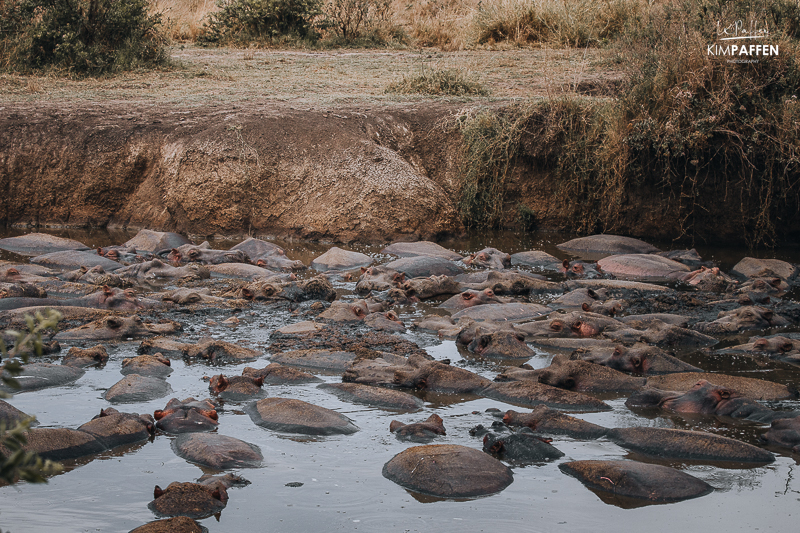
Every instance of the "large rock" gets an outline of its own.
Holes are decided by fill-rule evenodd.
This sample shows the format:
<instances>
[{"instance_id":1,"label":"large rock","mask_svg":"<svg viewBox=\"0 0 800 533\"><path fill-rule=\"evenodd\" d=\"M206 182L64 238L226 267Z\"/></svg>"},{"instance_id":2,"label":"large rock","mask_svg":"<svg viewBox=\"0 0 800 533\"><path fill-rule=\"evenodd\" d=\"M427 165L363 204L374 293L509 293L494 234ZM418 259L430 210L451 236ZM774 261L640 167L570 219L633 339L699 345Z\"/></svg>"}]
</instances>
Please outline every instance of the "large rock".
<instances>
[{"instance_id":1,"label":"large rock","mask_svg":"<svg viewBox=\"0 0 800 533\"><path fill-rule=\"evenodd\" d=\"M410 448L398 454L383 466L383 476L412 491L445 498L461 498L482 496L500 492L513 482L512 471L496 459L476 449L458 445L424 445Z\"/></svg>"}]
</instances>

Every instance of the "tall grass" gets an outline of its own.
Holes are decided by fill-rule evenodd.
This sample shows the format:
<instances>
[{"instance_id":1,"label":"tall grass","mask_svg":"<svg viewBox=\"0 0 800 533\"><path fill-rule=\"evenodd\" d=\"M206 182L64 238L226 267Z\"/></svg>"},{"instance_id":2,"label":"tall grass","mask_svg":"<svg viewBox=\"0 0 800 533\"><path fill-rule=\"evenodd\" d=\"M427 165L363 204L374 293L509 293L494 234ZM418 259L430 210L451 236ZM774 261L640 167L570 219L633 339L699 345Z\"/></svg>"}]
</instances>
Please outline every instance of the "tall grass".
<instances>
[{"instance_id":1,"label":"tall grass","mask_svg":"<svg viewBox=\"0 0 800 533\"><path fill-rule=\"evenodd\" d=\"M680 232L688 237L713 239L712 229L724 224L752 245L770 245L800 226L800 46L797 40L796 2L777 0L767 8L742 1L722 4L705 0L678 0L653 6L637 15L614 45L619 62L628 68L628 81L617 100L600 102L572 97L499 111L473 112L459 123L464 145L462 178L461 215L467 227L497 226L501 221L508 175L517 158L524 156L528 164L553 178L557 208L568 229L579 232L612 231L623 222L620 213L635 207L627 203L642 194L655 195L664 210L674 216ZM753 16L771 27L770 36L760 43L779 46L780 55L760 58L758 63L735 63L706 53L716 37L716 20L736 20Z\"/></svg>"}]
</instances>

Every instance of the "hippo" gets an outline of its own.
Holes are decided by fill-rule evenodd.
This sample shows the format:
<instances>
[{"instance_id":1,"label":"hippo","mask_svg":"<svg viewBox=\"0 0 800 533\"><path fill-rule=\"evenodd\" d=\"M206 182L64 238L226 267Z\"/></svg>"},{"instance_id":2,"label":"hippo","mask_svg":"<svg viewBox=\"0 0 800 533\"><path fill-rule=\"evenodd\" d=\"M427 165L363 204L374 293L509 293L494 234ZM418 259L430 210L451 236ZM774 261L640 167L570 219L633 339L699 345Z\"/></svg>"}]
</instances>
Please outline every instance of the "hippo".
<instances>
[{"instance_id":1,"label":"hippo","mask_svg":"<svg viewBox=\"0 0 800 533\"><path fill-rule=\"evenodd\" d=\"M786 418L773 420L769 429L766 433L760 435L759 438L762 443L772 446L782 447L791 449L793 453L800 453L800 416L793 418Z\"/></svg>"},{"instance_id":2,"label":"hippo","mask_svg":"<svg viewBox=\"0 0 800 533\"><path fill-rule=\"evenodd\" d=\"M186 433L178 436L172 442L173 451L181 457L191 462L219 470L224 470L234 468L256 468L260 466L263 460L263 455L258 447L235 438L211 433Z\"/></svg>"},{"instance_id":3,"label":"hippo","mask_svg":"<svg viewBox=\"0 0 800 533\"><path fill-rule=\"evenodd\" d=\"M789 338L779 335L768 337L762 337L751 339L752 342L746 344L734 346L721 351L720 353L742 353L754 356L762 356L774 360L796 363L800 362L800 340Z\"/></svg>"},{"instance_id":4,"label":"hippo","mask_svg":"<svg viewBox=\"0 0 800 533\"><path fill-rule=\"evenodd\" d=\"M126 340L136 338L174 333L182 330L182 326L176 322L170 321L164 321L158 324L144 323L140 317L134 315L129 317L109 316L101 318L83 326L57 333L55 339L61 341L81 341L85 342L98 341Z\"/></svg>"},{"instance_id":5,"label":"hippo","mask_svg":"<svg viewBox=\"0 0 800 533\"><path fill-rule=\"evenodd\" d=\"M511 267L511 256L494 248L489 247L461 259L466 265L474 267L485 268L500 270Z\"/></svg>"},{"instance_id":6,"label":"hippo","mask_svg":"<svg viewBox=\"0 0 800 533\"><path fill-rule=\"evenodd\" d=\"M638 329L631 327L623 328L604 332L604 336L616 343L631 344L642 342L664 348L698 349L711 346L719 342L716 338L700 332L655 320L648 322L646 329Z\"/></svg>"},{"instance_id":7,"label":"hippo","mask_svg":"<svg viewBox=\"0 0 800 533\"><path fill-rule=\"evenodd\" d=\"M364 324L375 330L401 333L405 332L407 328L394 311L389 311L385 313L376 312L368 315L364 318Z\"/></svg>"},{"instance_id":8,"label":"hippo","mask_svg":"<svg viewBox=\"0 0 800 533\"><path fill-rule=\"evenodd\" d=\"M483 436L483 450L508 462L521 463L538 463L558 459L564 456L563 452L554 447L546 440L526 431L521 431L514 433L500 435L493 433L489 433Z\"/></svg>"},{"instance_id":9,"label":"hippo","mask_svg":"<svg viewBox=\"0 0 800 533\"><path fill-rule=\"evenodd\" d=\"M407 297L415 297L422 300L441 295L448 295L459 294L464 290L461 284L451 277L446 275L423 277L413 278L402 283L400 288L402 289Z\"/></svg>"},{"instance_id":10,"label":"hippo","mask_svg":"<svg viewBox=\"0 0 800 533\"><path fill-rule=\"evenodd\" d=\"M190 281L208 279L210 278L210 271L205 266L197 264L190 264L185 266L177 267L167 264L158 259L135 264L120 269L114 273L124 279L135 280L153 280L157 281L162 280L185 280Z\"/></svg>"},{"instance_id":11,"label":"hippo","mask_svg":"<svg viewBox=\"0 0 800 533\"><path fill-rule=\"evenodd\" d=\"M393 384L402 387L436 392L451 393L478 393L491 384L489 380L467 370L449 365L442 362L428 360L416 355L410 355L406 365L394 371Z\"/></svg>"},{"instance_id":12,"label":"hippo","mask_svg":"<svg viewBox=\"0 0 800 533\"><path fill-rule=\"evenodd\" d=\"M209 304L222 307L221 306L226 305L228 301L224 298L218 297L211 294L209 289L193 289L183 288L163 293L160 293L162 302L171 302L181 306L185 306L199 304Z\"/></svg>"},{"instance_id":13,"label":"hippo","mask_svg":"<svg viewBox=\"0 0 800 533\"><path fill-rule=\"evenodd\" d=\"M609 429L607 433L608 438L620 446L643 455L665 459L674 459L709 462L719 462L768 463L775 461L775 457L767 451L735 439L704 432L664 428L642 427Z\"/></svg>"},{"instance_id":14,"label":"hippo","mask_svg":"<svg viewBox=\"0 0 800 533\"><path fill-rule=\"evenodd\" d=\"M299 400L283 398L266 398L250 404L244 410L257 425L280 432L297 433L315 435L351 434L357 432L359 428L349 418L334 411Z\"/></svg>"},{"instance_id":15,"label":"hippo","mask_svg":"<svg viewBox=\"0 0 800 533\"><path fill-rule=\"evenodd\" d=\"M418 398L405 392L355 383L326 383L318 386L318 388L331 392L343 400L364 404L390 410L411 412L420 410L423 406L423 402Z\"/></svg>"},{"instance_id":16,"label":"hippo","mask_svg":"<svg viewBox=\"0 0 800 533\"><path fill-rule=\"evenodd\" d=\"M429 442L437 436L446 435L446 431L441 417L436 414L433 414L423 422L419 422L407 424L394 420L391 421L389 429L399 440L407 440L415 442Z\"/></svg>"},{"instance_id":17,"label":"hippo","mask_svg":"<svg viewBox=\"0 0 800 533\"><path fill-rule=\"evenodd\" d=\"M39 424L35 420L35 418L30 416L11 405L4 400L0 400L0 424L4 424L8 429L23 421L28 420L32 426Z\"/></svg>"},{"instance_id":18,"label":"hippo","mask_svg":"<svg viewBox=\"0 0 800 533\"><path fill-rule=\"evenodd\" d=\"M529 342L535 342L537 338L542 337L546 338L551 337L568 338L572 337L581 338L595 337L605 332L623 328L624 324L618 320L594 313L580 312L563 313L551 313L546 320L541 320L515 325L515 329L523 333Z\"/></svg>"},{"instance_id":19,"label":"hippo","mask_svg":"<svg viewBox=\"0 0 800 533\"><path fill-rule=\"evenodd\" d=\"M692 372L682 372L648 377L647 385L651 388L683 392L691 390L702 379L710 380L716 385L735 390L743 396L754 400L765 401L772 401L797 398L797 392L794 388L790 388L786 385L759 379L717 373L711 374Z\"/></svg>"},{"instance_id":20,"label":"hippo","mask_svg":"<svg viewBox=\"0 0 800 533\"><path fill-rule=\"evenodd\" d=\"M148 252L155 252L161 250L175 248L191 243L187 238L179 234L171 232L161 232L144 229L141 229L135 236L124 243L123 246L128 247L132 247L139 251Z\"/></svg>"},{"instance_id":21,"label":"hippo","mask_svg":"<svg viewBox=\"0 0 800 533\"><path fill-rule=\"evenodd\" d=\"M599 234L590 236L577 238L557 245L557 249L567 252L577 254L581 256L625 254L651 254L660 252L661 250L643 241L628 237L605 234Z\"/></svg>"},{"instance_id":22,"label":"hippo","mask_svg":"<svg viewBox=\"0 0 800 533\"><path fill-rule=\"evenodd\" d=\"M321 379L313 375L294 368L274 362L261 369L257 369L250 367L245 367L241 375L261 378L265 384L295 384L316 382L320 382Z\"/></svg>"},{"instance_id":23,"label":"hippo","mask_svg":"<svg viewBox=\"0 0 800 533\"><path fill-rule=\"evenodd\" d=\"M414 492L445 498L466 498L483 496L500 492L513 482L512 471L496 459L476 449L463 446L442 444L411 447L398 454L385 464L382 472L384 477Z\"/></svg>"},{"instance_id":24,"label":"hippo","mask_svg":"<svg viewBox=\"0 0 800 533\"><path fill-rule=\"evenodd\" d=\"M224 263L216 265L207 265L206 267L213 277L232 278L237 278L249 280L264 277L270 277L279 275L278 272L260 265L249 264L245 263Z\"/></svg>"},{"instance_id":25,"label":"hippo","mask_svg":"<svg viewBox=\"0 0 800 533\"><path fill-rule=\"evenodd\" d=\"M504 382L491 383L479 393L483 396L519 406L531 407L542 405L559 409L575 411L606 411L611 410L610 406L604 402L585 394L562 389L531 380Z\"/></svg>"},{"instance_id":26,"label":"hippo","mask_svg":"<svg viewBox=\"0 0 800 533\"><path fill-rule=\"evenodd\" d=\"M337 247L333 247L326 252L312 261L311 266L314 270L323 271L337 270L338 271L355 269L369 266L374 261L371 257L359 252L347 251Z\"/></svg>"},{"instance_id":27,"label":"hippo","mask_svg":"<svg viewBox=\"0 0 800 533\"><path fill-rule=\"evenodd\" d=\"M83 266L91 268L98 265L104 268L105 271L112 272L123 267L120 263L88 251L78 251L70 250L53 252L37 256L32 258L30 262L50 268L63 270L79 268Z\"/></svg>"},{"instance_id":28,"label":"hippo","mask_svg":"<svg viewBox=\"0 0 800 533\"><path fill-rule=\"evenodd\" d=\"M570 261L565 259L558 270L561 273L568 279L574 279L578 278L583 279L592 279L609 277L609 275L603 272L599 264L595 263L588 263L581 261Z\"/></svg>"},{"instance_id":29,"label":"hippo","mask_svg":"<svg viewBox=\"0 0 800 533\"><path fill-rule=\"evenodd\" d=\"M513 254L510 257L512 266L522 266L530 268L536 271L557 272L562 265L562 260L542 251L526 251Z\"/></svg>"},{"instance_id":30,"label":"hippo","mask_svg":"<svg viewBox=\"0 0 800 533\"><path fill-rule=\"evenodd\" d=\"M42 233L29 233L29 234L13 237L0 239L0 249L27 256L35 256L52 252L76 250L88 250L91 248L78 241L70 239Z\"/></svg>"},{"instance_id":31,"label":"hippo","mask_svg":"<svg viewBox=\"0 0 800 533\"><path fill-rule=\"evenodd\" d=\"M581 310L587 312L591 312L612 317L624 309L626 305L625 301L614 299L610 299L607 294L607 289L600 289L596 291L589 288L579 288L566 293L549 304L552 309L570 311Z\"/></svg>"},{"instance_id":32,"label":"hippo","mask_svg":"<svg viewBox=\"0 0 800 533\"><path fill-rule=\"evenodd\" d=\"M356 383L368 385L393 386L396 371L406 371L409 367L407 358L391 354L379 352L371 353L367 351L361 351L346 368L342 375L342 381L346 383Z\"/></svg>"},{"instance_id":33,"label":"hippo","mask_svg":"<svg viewBox=\"0 0 800 533\"><path fill-rule=\"evenodd\" d=\"M120 371L123 375L134 374L155 377L166 378L173 370L169 359L165 357L160 353L151 354L145 354L130 358L124 358L122 361L122 367Z\"/></svg>"},{"instance_id":34,"label":"hippo","mask_svg":"<svg viewBox=\"0 0 800 533\"><path fill-rule=\"evenodd\" d=\"M613 255L599 260L597 264L602 271L618 278L631 279L655 279L664 280L681 279L690 272L690 268L679 262L660 256L652 254L624 254L622 255Z\"/></svg>"},{"instance_id":35,"label":"hippo","mask_svg":"<svg viewBox=\"0 0 800 533\"><path fill-rule=\"evenodd\" d=\"M191 397L180 401L175 398L171 399L163 410L156 410L153 416L156 421L156 428L169 433L181 433L211 431L218 426L218 416L215 405L208 400L199 401Z\"/></svg>"},{"instance_id":36,"label":"hippo","mask_svg":"<svg viewBox=\"0 0 800 533\"><path fill-rule=\"evenodd\" d=\"M207 486L197 483L186 482L182 483L172 482L165 490L156 485L154 491L154 500L148 504L148 508L159 517L184 516L196 519L206 518L220 512L226 505L228 494L217 489L212 490Z\"/></svg>"},{"instance_id":37,"label":"hippo","mask_svg":"<svg viewBox=\"0 0 800 533\"><path fill-rule=\"evenodd\" d=\"M385 291L403 284L405 280L405 274L396 271L382 266L375 266L377 267L361 268L361 274L356 285L356 293L362 296L366 296L372 291Z\"/></svg>"},{"instance_id":38,"label":"hippo","mask_svg":"<svg viewBox=\"0 0 800 533\"><path fill-rule=\"evenodd\" d=\"M328 278L324 276L317 276L310 279L299 281L293 281L281 284L277 297L294 302L301 302L311 300L319 300L331 302L336 298L337 294Z\"/></svg>"},{"instance_id":39,"label":"hippo","mask_svg":"<svg viewBox=\"0 0 800 533\"><path fill-rule=\"evenodd\" d=\"M438 276L440 275L455 276L462 273L464 270L452 261L438 257L424 256L415 256L411 257L405 257L388 263L383 267L405 274L406 278L428 277L434 275Z\"/></svg>"},{"instance_id":40,"label":"hippo","mask_svg":"<svg viewBox=\"0 0 800 533\"><path fill-rule=\"evenodd\" d=\"M497 295L509 295L548 294L559 293L563 290L559 284L545 280L541 276L517 271L497 271L493 270L462 275L455 278L461 285L465 289L481 290L490 289Z\"/></svg>"},{"instance_id":41,"label":"hippo","mask_svg":"<svg viewBox=\"0 0 800 533\"><path fill-rule=\"evenodd\" d=\"M132 403L148 401L164 397L173 392L170 386L162 377L143 376L136 374L128 374L121 380L112 386L104 392L103 397L108 401L114 403Z\"/></svg>"},{"instance_id":42,"label":"hippo","mask_svg":"<svg viewBox=\"0 0 800 533\"><path fill-rule=\"evenodd\" d=\"M138 527L128 533L207 533L208 530L189 517L182 516L178 516L172 518L154 521Z\"/></svg>"},{"instance_id":43,"label":"hippo","mask_svg":"<svg viewBox=\"0 0 800 533\"><path fill-rule=\"evenodd\" d=\"M486 321L509 322L514 321L529 320L543 316L551 312L549 308L540 304L528 303L505 303L497 304L487 303L489 304L478 305L466 308L451 315L454 320L469 319L476 321Z\"/></svg>"},{"instance_id":44,"label":"hippo","mask_svg":"<svg viewBox=\"0 0 800 533\"><path fill-rule=\"evenodd\" d=\"M107 362L109 357L105 347L100 344L92 348L82 349L75 347L70 348L67 354L61 362L62 365L77 367L82 368L92 366L102 366Z\"/></svg>"},{"instance_id":45,"label":"hippo","mask_svg":"<svg viewBox=\"0 0 800 533\"><path fill-rule=\"evenodd\" d=\"M27 443L21 448L26 452L33 452L43 459L55 461L61 461L95 454L106 450L104 444L88 432L74 429L62 428L34 428L27 431L26 436Z\"/></svg>"},{"instance_id":46,"label":"hippo","mask_svg":"<svg viewBox=\"0 0 800 533\"><path fill-rule=\"evenodd\" d=\"M738 283L730 277L720 271L719 267L713 267L709 268L702 265L700 268L685 274L679 278L689 285L703 291L716 292L726 292Z\"/></svg>"},{"instance_id":47,"label":"hippo","mask_svg":"<svg viewBox=\"0 0 800 533\"><path fill-rule=\"evenodd\" d=\"M211 377L209 384L209 390L221 398L236 401L253 398L262 394L263 378L250 376L233 376L227 377L222 374Z\"/></svg>"},{"instance_id":48,"label":"hippo","mask_svg":"<svg viewBox=\"0 0 800 533\"><path fill-rule=\"evenodd\" d=\"M250 260L245 252L241 250L215 250L211 249L207 241L198 246L188 244L167 250L163 250L156 252L157 256L164 257L171 263L176 265L190 263L211 264L234 263L249 263Z\"/></svg>"},{"instance_id":49,"label":"hippo","mask_svg":"<svg viewBox=\"0 0 800 533\"><path fill-rule=\"evenodd\" d=\"M500 324L486 321L474 324L462 330L456 338L456 343L466 347L469 351L480 357L499 359L530 359L536 355L525 343L525 337L507 324Z\"/></svg>"},{"instance_id":50,"label":"hippo","mask_svg":"<svg viewBox=\"0 0 800 533\"><path fill-rule=\"evenodd\" d=\"M505 303L497 298L491 289L485 289L481 291L467 290L454 296L439 305L439 308L449 310L456 312L473 306L493 303Z\"/></svg>"},{"instance_id":51,"label":"hippo","mask_svg":"<svg viewBox=\"0 0 800 533\"><path fill-rule=\"evenodd\" d=\"M355 360L356 354L352 352L338 350L318 349L311 349L309 350L295 350L287 352L273 354L271 360L281 364L323 370L341 372L346 370L351 363Z\"/></svg>"},{"instance_id":52,"label":"hippo","mask_svg":"<svg viewBox=\"0 0 800 533\"><path fill-rule=\"evenodd\" d=\"M700 380L692 389L683 393L679 392L663 391L656 389L646 389L634 394L625 402L629 408L658 408L677 413L690 413L721 416L758 422L767 423L780 418L789 418L799 416L800 412L776 412L744 396L736 391L727 388L714 385L705 380Z\"/></svg>"},{"instance_id":53,"label":"hippo","mask_svg":"<svg viewBox=\"0 0 800 533\"><path fill-rule=\"evenodd\" d=\"M404 242L394 243L384 248L380 253L383 254L394 255L400 257L410 257L421 256L436 257L452 261L458 261L462 259L462 256L435 243L428 241L419 241L417 242Z\"/></svg>"},{"instance_id":54,"label":"hippo","mask_svg":"<svg viewBox=\"0 0 800 533\"><path fill-rule=\"evenodd\" d=\"M511 409L505 412L502 419L504 423L510 426L521 426L526 427L537 433L553 435L562 435L576 439L595 439L605 436L608 430L607 428L564 414L560 411L541 405L536 407L529 413L520 413Z\"/></svg>"},{"instance_id":55,"label":"hippo","mask_svg":"<svg viewBox=\"0 0 800 533\"><path fill-rule=\"evenodd\" d=\"M744 278L769 278L776 277L786 282L792 283L798 275L798 268L790 263L784 261L773 259L760 259L749 257L745 257L733 267L732 272Z\"/></svg>"},{"instance_id":56,"label":"hippo","mask_svg":"<svg viewBox=\"0 0 800 533\"><path fill-rule=\"evenodd\" d=\"M253 261L259 267L267 269L271 269L280 271L289 272L308 269L307 267L301 260L292 260L287 257L282 249L271 252L265 253L256 257Z\"/></svg>"},{"instance_id":57,"label":"hippo","mask_svg":"<svg viewBox=\"0 0 800 533\"><path fill-rule=\"evenodd\" d=\"M47 292L42 288L27 282L20 282L18 283L0 283L0 298L47 298Z\"/></svg>"},{"instance_id":58,"label":"hippo","mask_svg":"<svg viewBox=\"0 0 800 533\"><path fill-rule=\"evenodd\" d=\"M702 265L708 267L708 264L703 264L703 260L695 248L687 250L673 250L655 253L655 254L682 263L691 268L699 269Z\"/></svg>"},{"instance_id":59,"label":"hippo","mask_svg":"<svg viewBox=\"0 0 800 533\"><path fill-rule=\"evenodd\" d=\"M586 361L608 367L615 370L632 374L645 376L684 372L702 372L702 369L686 363L655 346L650 346L643 344L636 344L630 347L626 347L622 345L617 345L610 349L599 349L575 352L570 355L570 359Z\"/></svg>"},{"instance_id":60,"label":"hippo","mask_svg":"<svg viewBox=\"0 0 800 533\"><path fill-rule=\"evenodd\" d=\"M120 412L110 407L101 410L99 415L95 416L91 421L79 426L78 430L88 433L95 437L105 448L109 449L150 439L155 433L155 421L149 414L127 413Z\"/></svg>"},{"instance_id":61,"label":"hippo","mask_svg":"<svg viewBox=\"0 0 800 533\"><path fill-rule=\"evenodd\" d=\"M62 386L70 384L76 381L86 373L82 368L46 363L31 363L23 365L21 373L15 378L20 387L12 389L6 383L0 384L0 391L7 392L27 392L52 387Z\"/></svg>"},{"instance_id":62,"label":"hippo","mask_svg":"<svg viewBox=\"0 0 800 533\"><path fill-rule=\"evenodd\" d=\"M734 333L747 330L762 329L785 326L790 323L787 319L775 313L771 310L760 306L745 306L731 311L721 311L718 316L717 320L710 322L698 322L694 327L697 331L708 334L723 334Z\"/></svg>"},{"instance_id":63,"label":"hippo","mask_svg":"<svg viewBox=\"0 0 800 533\"><path fill-rule=\"evenodd\" d=\"M569 360L562 356L556 356L549 367L535 370L508 369L495 380L500 381L534 380L540 383L572 391L585 392L617 392L622 393L641 390L645 386L646 378L633 377L613 369L579 360Z\"/></svg>"},{"instance_id":64,"label":"hippo","mask_svg":"<svg viewBox=\"0 0 800 533\"><path fill-rule=\"evenodd\" d=\"M203 337L196 345L188 344L184 346L184 358L190 360L200 360L214 365L229 364L235 364L257 360L262 355L260 352L232 343L220 340L216 340L208 337Z\"/></svg>"},{"instance_id":65,"label":"hippo","mask_svg":"<svg viewBox=\"0 0 800 533\"><path fill-rule=\"evenodd\" d=\"M250 260L254 262L257 257L262 255L279 251L285 251L279 246L271 242L251 237L247 238L247 239L232 247L231 250L241 250L247 255Z\"/></svg>"},{"instance_id":66,"label":"hippo","mask_svg":"<svg viewBox=\"0 0 800 533\"><path fill-rule=\"evenodd\" d=\"M614 460L585 460L568 462L559 465L559 469L566 474L576 478L593 491L600 491L610 493L617 497L633 498L650 503L660 503L675 502L703 496L713 491L713 487L693 476L665 466L641 463L633 461Z\"/></svg>"},{"instance_id":67,"label":"hippo","mask_svg":"<svg viewBox=\"0 0 800 533\"><path fill-rule=\"evenodd\" d=\"M318 317L320 319L330 320L334 322L359 322L364 320L367 315L368 311L365 307L352 302L340 301L334 301L329 308L322 312Z\"/></svg>"}]
</instances>

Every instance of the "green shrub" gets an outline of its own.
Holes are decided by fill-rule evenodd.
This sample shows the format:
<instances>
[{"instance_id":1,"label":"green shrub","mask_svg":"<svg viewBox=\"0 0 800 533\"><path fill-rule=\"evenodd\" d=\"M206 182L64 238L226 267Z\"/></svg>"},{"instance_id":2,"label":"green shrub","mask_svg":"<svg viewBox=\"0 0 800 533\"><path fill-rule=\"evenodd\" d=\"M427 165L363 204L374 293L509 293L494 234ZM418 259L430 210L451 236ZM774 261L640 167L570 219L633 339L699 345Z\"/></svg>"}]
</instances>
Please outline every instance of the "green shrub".
<instances>
[{"instance_id":1,"label":"green shrub","mask_svg":"<svg viewBox=\"0 0 800 533\"><path fill-rule=\"evenodd\" d=\"M274 42L288 39L302 39L315 40L317 36L315 24L317 18L322 15L322 0L219 0L217 4L219 10L211 13L199 39L201 42L216 44L246 44L252 42Z\"/></svg>"},{"instance_id":2,"label":"green shrub","mask_svg":"<svg viewBox=\"0 0 800 533\"><path fill-rule=\"evenodd\" d=\"M486 96L490 92L480 83L472 79L470 75L459 69L423 68L420 74L403 77L400 81L392 83L385 89L385 93L410 94L422 94L440 96L444 95L457 96Z\"/></svg>"},{"instance_id":3,"label":"green shrub","mask_svg":"<svg viewBox=\"0 0 800 533\"><path fill-rule=\"evenodd\" d=\"M159 30L160 15L148 15L148 0L7 0L0 3L0 32L2 36L0 47L0 60L5 69L27 71L50 69L71 73L96 75L141 67L150 67L164 64L167 60L163 37Z\"/></svg>"},{"instance_id":4,"label":"green shrub","mask_svg":"<svg viewBox=\"0 0 800 533\"><path fill-rule=\"evenodd\" d=\"M383 46L391 42L402 43L407 39L402 29L391 21L391 0L331 0L324 6L324 20L320 23L320 27L325 30L327 34L322 44L328 46Z\"/></svg>"}]
</instances>

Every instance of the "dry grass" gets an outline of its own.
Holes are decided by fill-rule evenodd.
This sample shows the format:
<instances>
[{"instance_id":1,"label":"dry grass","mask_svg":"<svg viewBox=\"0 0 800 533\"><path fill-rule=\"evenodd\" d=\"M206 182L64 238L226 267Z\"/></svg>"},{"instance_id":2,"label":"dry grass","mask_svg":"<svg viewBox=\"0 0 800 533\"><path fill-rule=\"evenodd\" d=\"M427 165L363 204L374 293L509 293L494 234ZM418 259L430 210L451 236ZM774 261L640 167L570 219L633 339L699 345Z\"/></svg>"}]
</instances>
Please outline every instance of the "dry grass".
<instances>
[{"instance_id":1,"label":"dry grass","mask_svg":"<svg viewBox=\"0 0 800 533\"><path fill-rule=\"evenodd\" d=\"M501 52L482 50L451 52L424 52L373 50L343 51L292 51L288 50L207 48L183 45L171 48L171 58L179 67L172 70L122 73L112 78L73 80L47 76L31 77L6 74L0 76L0 95L4 101L28 101L42 99L49 101L122 101L202 105L219 102L236 102L256 99L300 102L309 104L347 102L398 102L431 98L426 96L384 94L385 87L403 77L413 75L422 71L454 69L480 73L480 81L491 91L492 99L523 99L571 93L577 79L589 85L603 83L608 79L619 79L622 73L608 68L608 54L601 50L512 50ZM28 83L35 83L38 92L29 92Z\"/></svg>"},{"instance_id":2,"label":"dry grass","mask_svg":"<svg viewBox=\"0 0 800 533\"><path fill-rule=\"evenodd\" d=\"M209 13L217 9L215 0L152 0L151 13L161 13L169 35L172 39L180 41L194 41L202 30L203 22Z\"/></svg>"}]
</instances>

